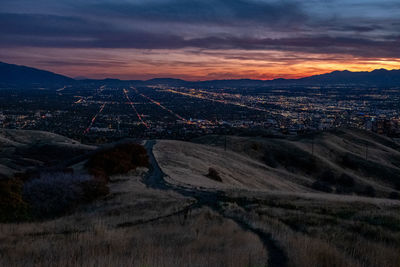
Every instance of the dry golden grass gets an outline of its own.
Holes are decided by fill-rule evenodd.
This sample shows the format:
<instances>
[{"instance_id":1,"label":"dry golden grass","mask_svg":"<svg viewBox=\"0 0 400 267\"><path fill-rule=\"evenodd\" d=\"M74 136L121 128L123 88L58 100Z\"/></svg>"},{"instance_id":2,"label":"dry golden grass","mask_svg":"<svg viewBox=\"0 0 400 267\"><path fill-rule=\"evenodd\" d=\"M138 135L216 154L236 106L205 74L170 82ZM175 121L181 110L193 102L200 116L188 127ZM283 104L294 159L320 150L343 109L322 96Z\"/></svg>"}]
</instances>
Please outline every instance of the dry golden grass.
<instances>
[{"instance_id":1,"label":"dry golden grass","mask_svg":"<svg viewBox=\"0 0 400 267\"><path fill-rule=\"evenodd\" d=\"M373 187L377 197L389 197L391 192L399 193L400 165L400 146L392 139L369 132L353 129L339 129L341 130L321 132L304 136L272 138L227 136L207 136L196 139L197 143L210 145L208 150L199 145L199 150L215 151L215 145L222 150L227 137L227 154L234 152L246 157L248 162L252 159L265 165L264 172L258 172L259 177L250 177L250 181L241 181L250 184L263 178L262 189L302 192L307 191L315 192L322 189L311 186L315 181L320 180L323 173L327 171L333 173L336 178L328 184L333 193L365 195L365 190L367 186ZM344 174L351 178L354 184L353 186L343 186L337 178ZM204 157L203 152L197 155L197 162L206 162L212 157ZM196 157L184 150L181 154L190 156L186 160L192 160L196 163ZM246 170L247 161L242 161L242 165L235 162L234 167L238 166ZM295 184L289 189L281 185L288 182ZM218 155L213 155L214 158L226 157L222 151ZM232 165L228 160L223 167L227 167ZM191 151L197 151L192 145ZM175 161L171 161L169 165L174 165ZM165 154L170 152L163 148ZM185 164L191 168L192 164ZM161 153L160 158L164 160ZM252 190L258 187L253 186Z\"/></svg>"},{"instance_id":2,"label":"dry golden grass","mask_svg":"<svg viewBox=\"0 0 400 267\"><path fill-rule=\"evenodd\" d=\"M258 237L252 233L243 231L237 224L218 215L208 209L194 210L185 217L185 212L179 213L193 203L193 199L183 197L173 192L149 189L141 181L146 172L144 168L126 175L112 177L110 185L111 194L105 199L81 208L76 213L56 219L40 222L13 224L0 224L0 266L143 266L253 266L264 266L267 261L267 253Z\"/></svg>"},{"instance_id":3,"label":"dry golden grass","mask_svg":"<svg viewBox=\"0 0 400 267\"><path fill-rule=\"evenodd\" d=\"M159 267L180 266L263 266L278 253L267 244L273 244L288 257L288 267L400 267L400 201L351 195L328 194L316 192L302 185L310 178L277 168L267 167L256 159L261 155L257 144L247 152L255 156L251 160L243 154L193 144L162 141L154 147L161 166L169 176L168 181L194 187L225 190L226 196L220 206L220 215L206 207L190 210L196 199L181 196L178 192L154 190L145 186L142 181L145 177L147 169L139 169L123 176L113 176L110 180L110 195L103 199L82 207L73 214L49 221L15 224L0 224L0 266L151 266ZM341 138L326 136L326 149L316 142L315 154L329 162L329 148L344 149L343 144L354 136L348 132ZM379 152L380 158L373 157L374 162L389 164L380 141L363 135L375 145L371 150ZM221 176L222 184L206 177L209 167L214 167ZM353 154L362 153L360 144L345 147ZM271 236L272 240L261 240L250 228ZM388 189L384 183L376 182L381 188L381 193ZM305 151L308 144L304 143L297 145ZM238 226L243 224L251 227L246 231ZM239 145L252 145L246 141ZM267 242L266 248L261 241Z\"/></svg>"},{"instance_id":4,"label":"dry golden grass","mask_svg":"<svg viewBox=\"0 0 400 267\"><path fill-rule=\"evenodd\" d=\"M286 253L288 257L288 265L298 267L315 266L372 267L400 267L400 205L386 206L380 206L369 203L355 202L348 203L344 202L319 202L314 200L298 199L294 202L292 198L285 199L275 196L268 199L253 200L253 204L247 206L243 209L235 204L226 205L225 212L243 220L266 233L270 233L277 243Z\"/></svg>"},{"instance_id":5,"label":"dry golden grass","mask_svg":"<svg viewBox=\"0 0 400 267\"><path fill-rule=\"evenodd\" d=\"M108 228L100 218L84 232L77 232L57 234L62 228L45 235L28 235L36 232L36 225L31 223L28 229L26 225L21 230L19 225L0 225L0 266L7 266L129 266L229 266L233 267L246 266L263 266L267 260L266 252L257 236L243 231L233 222L223 218L208 210L196 210L184 221L179 217L173 217L153 223L140 226L121 228Z\"/></svg>"},{"instance_id":6,"label":"dry golden grass","mask_svg":"<svg viewBox=\"0 0 400 267\"><path fill-rule=\"evenodd\" d=\"M168 175L167 180L172 183L182 184L197 187L217 189L235 189L262 190L266 191L277 190L292 192L303 192L312 191L298 184L292 182L294 176L287 172L273 169L257 161L243 155L230 151L225 151L221 148L207 146L186 142L163 140L157 142L154 148L154 153L157 160L164 173ZM210 168L215 168L218 172L222 181L215 181L206 176Z\"/></svg>"}]
</instances>

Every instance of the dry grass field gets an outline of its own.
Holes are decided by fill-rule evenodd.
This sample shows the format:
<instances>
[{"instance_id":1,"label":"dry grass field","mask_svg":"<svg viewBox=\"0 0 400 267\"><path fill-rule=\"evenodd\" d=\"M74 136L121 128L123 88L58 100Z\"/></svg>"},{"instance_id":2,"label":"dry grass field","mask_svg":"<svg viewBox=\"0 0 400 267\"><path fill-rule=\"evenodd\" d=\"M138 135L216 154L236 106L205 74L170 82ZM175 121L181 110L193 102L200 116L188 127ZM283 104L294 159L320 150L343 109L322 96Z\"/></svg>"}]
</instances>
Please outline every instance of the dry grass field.
<instances>
[{"instance_id":1,"label":"dry grass field","mask_svg":"<svg viewBox=\"0 0 400 267\"><path fill-rule=\"evenodd\" d=\"M257 236L241 229L238 225L207 208L196 209L187 214L180 212L193 203L193 199L183 197L173 192L166 192L147 188L141 181L147 169L140 169L127 175L112 177L109 196L92 204L82 207L74 213L57 219L38 222L14 224L0 224L0 266L166 266L250 266L262 266L267 260L268 254Z\"/></svg>"},{"instance_id":2,"label":"dry grass field","mask_svg":"<svg viewBox=\"0 0 400 267\"><path fill-rule=\"evenodd\" d=\"M400 202L398 196L400 145L389 139L365 132L352 130L341 130L296 138L227 137L228 150L224 150L224 137L210 136L188 142L160 140L153 146L145 144L151 165L107 177L109 193L93 201L81 204L63 215L40 220L0 223L0 266L152 266L156 267L183 266L238 266L343 267L400 267ZM69 166L75 174L84 175L89 174L84 160Z\"/></svg>"},{"instance_id":3,"label":"dry grass field","mask_svg":"<svg viewBox=\"0 0 400 267\"><path fill-rule=\"evenodd\" d=\"M13 174L25 171L30 168L35 167L45 167L50 165L53 163L69 159L95 149L94 146L85 145L71 139L55 134L47 132L1 129L0 132L0 179L12 176Z\"/></svg>"},{"instance_id":4,"label":"dry grass field","mask_svg":"<svg viewBox=\"0 0 400 267\"><path fill-rule=\"evenodd\" d=\"M281 182L288 179L299 187L306 187L308 191L320 191L350 195L354 194L371 196L365 189L372 186L374 196L387 198L394 193L400 193L400 144L392 139L364 131L353 129L341 129L290 138L277 138L243 137L231 136L227 137L227 153L234 152L263 164L262 167L269 172L263 174L264 183L278 179ZM193 140L197 143L215 147L222 156L225 140L224 136L207 136ZM213 155L209 153L208 157L203 157L200 161L205 160ZM180 164L188 164L189 158L183 157L187 160ZM168 148L163 148L163 151L168 151ZM185 150L184 153L191 153ZM208 164L212 164L211 159Z\"/></svg>"}]
</instances>

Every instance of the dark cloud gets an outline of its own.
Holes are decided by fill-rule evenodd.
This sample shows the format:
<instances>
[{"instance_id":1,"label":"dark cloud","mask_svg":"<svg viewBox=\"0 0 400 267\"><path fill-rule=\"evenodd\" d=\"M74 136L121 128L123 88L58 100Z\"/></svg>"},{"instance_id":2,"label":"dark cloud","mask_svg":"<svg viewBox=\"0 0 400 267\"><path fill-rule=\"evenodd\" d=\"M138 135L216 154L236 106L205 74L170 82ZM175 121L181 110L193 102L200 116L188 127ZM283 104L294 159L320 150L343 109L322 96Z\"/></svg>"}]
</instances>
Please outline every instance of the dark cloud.
<instances>
[{"instance_id":1,"label":"dark cloud","mask_svg":"<svg viewBox=\"0 0 400 267\"><path fill-rule=\"evenodd\" d=\"M0 23L9 26L0 28L2 39L1 45L6 47L19 46L50 47L75 48L125 48L148 49L179 49L191 47L205 49L211 49L278 50L314 53L339 54L348 54L358 56L379 57L398 57L400 50L399 36L392 36L386 40L377 40L359 37L335 37L317 34L306 36L278 38L259 38L247 35L237 36L233 34L217 35L195 38L188 38L178 33L167 33L151 32L143 30L119 28L111 25L75 17L68 17L49 15L9 14L0 14Z\"/></svg>"},{"instance_id":2,"label":"dark cloud","mask_svg":"<svg viewBox=\"0 0 400 267\"><path fill-rule=\"evenodd\" d=\"M208 49L277 50L309 53L342 54L364 57L387 57L398 58L400 53L399 32L399 18L393 15L400 7L396 1L366 0L363 6L359 0L350 0L345 3L337 0L304 2L296 0L175 0L121 1L92 0L84 1L60 0L50 4L46 1L40 0L34 3L26 0L4 0L0 5L4 13L0 13L0 46L9 49L22 46L64 48L125 48L148 49L176 49L191 48ZM380 1L387 9L377 9ZM342 3L344 5L342 15L339 11ZM353 14L349 11L361 11Z\"/></svg>"},{"instance_id":3,"label":"dark cloud","mask_svg":"<svg viewBox=\"0 0 400 267\"><path fill-rule=\"evenodd\" d=\"M55 37L64 36L68 37L89 36L99 34L105 31L111 31L113 30L109 24L99 21L91 21L82 17L41 14L34 14L4 13L0 13L0 25L7 25L4 27L0 27L0 34L4 36L8 35L15 36L46 37Z\"/></svg>"},{"instance_id":4,"label":"dark cloud","mask_svg":"<svg viewBox=\"0 0 400 267\"><path fill-rule=\"evenodd\" d=\"M251 24L256 23L260 25L268 24L269 25L298 23L306 19L306 15L301 9L298 3L287 1L267 2L269 1L235 0L173 0L169 1L163 1L125 2L117 2L99 3L85 6L83 9L90 14L94 14L104 16L125 17L131 19L151 21L187 23L218 24L236 25Z\"/></svg>"}]
</instances>

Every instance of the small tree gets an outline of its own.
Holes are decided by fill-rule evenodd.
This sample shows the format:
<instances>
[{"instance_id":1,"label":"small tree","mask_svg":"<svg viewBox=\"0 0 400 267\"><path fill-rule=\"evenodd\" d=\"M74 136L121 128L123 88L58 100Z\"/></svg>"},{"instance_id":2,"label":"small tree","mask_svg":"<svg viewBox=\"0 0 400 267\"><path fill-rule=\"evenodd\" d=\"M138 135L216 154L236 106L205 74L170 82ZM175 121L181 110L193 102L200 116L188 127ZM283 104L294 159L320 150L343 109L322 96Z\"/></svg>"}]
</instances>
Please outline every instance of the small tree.
<instances>
[{"instance_id":1,"label":"small tree","mask_svg":"<svg viewBox=\"0 0 400 267\"><path fill-rule=\"evenodd\" d=\"M329 170L325 170L318 178L319 181L321 181L325 182L329 184L335 184L336 180L336 177L334 173L332 172L334 171Z\"/></svg>"},{"instance_id":2,"label":"small tree","mask_svg":"<svg viewBox=\"0 0 400 267\"><path fill-rule=\"evenodd\" d=\"M206 176L211 179L215 181L222 182L222 179L219 174L217 170L211 167L210 167L208 171L208 174Z\"/></svg>"},{"instance_id":3,"label":"small tree","mask_svg":"<svg viewBox=\"0 0 400 267\"><path fill-rule=\"evenodd\" d=\"M370 197L375 197L376 193L374 187L373 187L369 185L368 186L367 185L361 193L363 195Z\"/></svg>"},{"instance_id":4,"label":"small tree","mask_svg":"<svg viewBox=\"0 0 400 267\"><path fill-rule=\"evenodd\" d=\"M347 174L343 173L337 180L337 183L341 185L341 186L352 187L356 184L355 183L354 178Z\"/></svg>"},{"instance_id":5,"label":"small tree","mask_svg":"<svg viewBox=\"0 0 400 267\"><path fill-rule=\"evenodd\" d=\"M127 173L127 172L140 166L148 167L149 163L149 159L145 148L139 144L131 143L126 144L120 144L115 146L115 147L99 151L90 157L86 164L86 168L87 167L90 174L100 177L107 180L109 176Z\"/></svg>"},{"instance_id":6,"label":"small tree","mask_svg":"<svg viewBox=\"0 0 400 267\"><path fill-rule=\"evenodd\" d=\"M390 193L389 198L391 199L400 200L400 194L397 192L394 191Z\"/></svg>"},{"instance_id":7,"label":"small tree","mask_svg":"<svg viewBox=\"0 0 400 267\"><path fill-rule=\"evenodd\" d=\"M323 181L317 181L312 184L312 188L316 190L328 193L330 193L334 190L330 187L330 184Z\"/></svg>"}]
</instances>

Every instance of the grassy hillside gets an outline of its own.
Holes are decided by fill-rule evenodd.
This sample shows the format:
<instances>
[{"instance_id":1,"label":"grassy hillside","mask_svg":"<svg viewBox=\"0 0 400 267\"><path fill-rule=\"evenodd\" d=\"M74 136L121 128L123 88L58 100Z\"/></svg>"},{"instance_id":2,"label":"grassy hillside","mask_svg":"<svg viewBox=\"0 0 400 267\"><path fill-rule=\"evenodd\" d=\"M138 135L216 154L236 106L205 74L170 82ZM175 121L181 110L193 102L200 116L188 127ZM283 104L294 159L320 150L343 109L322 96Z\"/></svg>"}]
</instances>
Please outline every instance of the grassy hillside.
<instances>
[{"instance_id":1,"label":"grassy hillside","mask_svg":"<svg viewBox=\"0 0 400 267\"><path fill-rule=\"evenodd\" d=\"M400 145L391 139L368 132L351 129L344 129L290 138L278 138L244 137L228 136L226 140L227 150L243 155L264 165L269 173L264 175L264 179L268 181L277 180L281 182L289 180L299 186L308 188L309 191L320 191L329 193L362 195L389 198L395 198L400 191ZM219 147L221 152L224 153L222 149L225 145L225 136L207 136L194 140L194 142Z\"/></svg>"},{"instance_id":2,"label":"grassy hillside","mask_svg":"<svg viewBox=\"0 0 400 267\"><path fill-rule=\"evenodd\" d=\"M390 139L366 132L354 130L340 130L292 138L227 137L225 150L225 136L208 136L189 142L163 140L145 141L143 145L132 143L109 144L80 159L60 152L69 147L74 151L90 151L94 149L62 137L40 132L3 132L2 141L9 152L2 152L4 163L8 158L15 159L18 148L23 148L26 154L46 167L46 159L37 157L28 150L37 145L50 145L55 148L53 155L63 162L69 162L67 166L73 173L49 177L52 173L28 181L15 183L11 180L0 181L0 204L8 203L6 212L18 210L13 220L20 223L0 223L0 266L144 266L167 267L171 266L286 267L400 267L400 203L398 199L399 144ZM36 206L36 217L23 217ZM64 203L72 205L61 213L58 209ZM53 216L37 216L48 212L50 207ZM68 156L79 160L70 161ZM93 178L89 184L87 177Z\"/></svg>"},{"instance_id":3,"label":"grassy hillside","mask_svg":"<svg viewBox=\"0 0 400 267\"><path fill-rule=\"evenodd\" d=\"M81 144L74 140L58 135L47 132L35 131L14 130L2 129L0 132L0 178L12 177L16 173L23 172L31 168L48 167L63 161L72 159L73 158L95 149L95 147Z\"/></svg>"}]
</instances>

